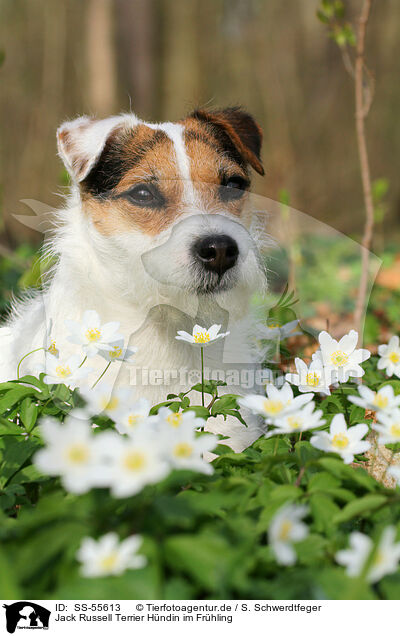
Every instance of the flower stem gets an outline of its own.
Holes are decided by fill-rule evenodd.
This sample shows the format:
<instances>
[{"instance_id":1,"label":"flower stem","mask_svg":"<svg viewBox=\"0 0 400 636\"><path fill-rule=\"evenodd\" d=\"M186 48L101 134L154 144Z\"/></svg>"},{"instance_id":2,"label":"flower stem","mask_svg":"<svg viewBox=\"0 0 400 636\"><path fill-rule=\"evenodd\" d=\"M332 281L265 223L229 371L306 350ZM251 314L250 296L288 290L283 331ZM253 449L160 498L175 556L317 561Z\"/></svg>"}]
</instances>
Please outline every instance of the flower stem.
<instances>
[{"instance_id":1,"label":"flower stem","mask_svg":"<svg viewBox=\"0 0 400 636\"><path fill-rule=\"evenodd\" d=\"M86 361L87 360L87 356L85 356L78 368L81 368Z\"/></svg>"},{"instance_id":2,"label":"flower stem","mask_svg":"<svg viewBox=\"0 0 400 636\"><path fill-rule=\"evenodd\" d=\"M203 347L201 347L201 373L202 393L202 406L204 406L204 362L204 354Z\"/></svg>"},{"instance_id":3,"label":"flower stem","mask_svg":"<svg viewBox=\"0 0 400 636\"><path fill-rule=\"evenodd\" d=\"M44 350L44 347L40 347L29 352L22 357L18 364L17 369L17 378L19 381L20 377L20 368L22 361L32 354L39 351Z\"/></svg>"},{"instance_id":4,"label":"flower stem","mask_svg":"<svg viewBox=\"0 0 400 636\"><path fill-rule=\"evenodd\" d=\"M350 417L348 407L348 400L342 386L340 386L340 388L341 394L344 399L344 407L346 416L347 424L348 425L350 425Z\"/></svg>"},{"instance_id":5,"label":"flower stem","mask_svg":"<svg viewBox=\"0 0 400 636\"><path fill-rule=\"evenodd\" d=\"M112 362L110 361L107 365L104 370L98 378L94 383L91 388L93 389L95 387L105 374L110 366Z\"/></svg>"}]
</instances>

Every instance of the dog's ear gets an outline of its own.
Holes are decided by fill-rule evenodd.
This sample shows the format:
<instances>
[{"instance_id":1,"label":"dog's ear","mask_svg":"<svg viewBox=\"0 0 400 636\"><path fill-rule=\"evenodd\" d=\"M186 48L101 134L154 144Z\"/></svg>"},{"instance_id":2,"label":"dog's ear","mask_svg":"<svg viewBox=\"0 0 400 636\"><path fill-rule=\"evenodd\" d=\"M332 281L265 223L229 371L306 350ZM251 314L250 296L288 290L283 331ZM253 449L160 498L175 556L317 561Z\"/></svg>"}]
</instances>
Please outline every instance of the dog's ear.
<instances>
[{"instance_id":1,"label":"dog's ear","mask_svg":"<svg viewBox=\"0 0 400 636\"><path fill-rule=\"evenodd\" d=\"M259 174L264 175L264 169L262 165L260 156L263 133L260 127L251 115L238 107L225 108L227 109L210 111L202 110L197 110L193 112L191 116L198 120L208 123L222 130L229 138L246 162L250 164Z\"/></svg>"},{"instance_id":2,"label":"dog's ear","mask_svg":"<svg viewBox=\"0 0 400 636\"><path fill-rule=\"evenodd\" d=\"M84 180L97 163L110 136L117 128L125 125L132 126L137 124L138 120L134 115L122 115L99 120L92 119L88 117L81 117L71 121L66 122L58 128L57 133L58 152L72 178L78 183Z\"/></svg>"}]
</instances>

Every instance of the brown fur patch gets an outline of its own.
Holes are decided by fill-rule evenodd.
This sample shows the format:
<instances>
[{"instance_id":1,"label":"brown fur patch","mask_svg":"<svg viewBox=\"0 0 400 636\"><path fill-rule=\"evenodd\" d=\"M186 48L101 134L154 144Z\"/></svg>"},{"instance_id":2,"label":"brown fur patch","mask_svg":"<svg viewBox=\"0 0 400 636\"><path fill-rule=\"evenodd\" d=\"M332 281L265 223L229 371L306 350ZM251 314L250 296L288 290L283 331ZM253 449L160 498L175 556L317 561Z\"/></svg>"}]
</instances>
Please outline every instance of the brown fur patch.
<instances>
[{"instance_id":1,"label":"brown fur patch","mask_svg":"<svg viewBox=\"0 0 400 636\"><path fill-rule=\"evenodd\" d=\"M211 135L204 123L193 118L189 118L183 121L185 128L185 144L188 156L190 160L191 176L195 189L200 193L201 200L207 211L217 213L223 211L228 212L237 217L241 215L246 196L232 201L222 201L220 187L222 183L232 177L239 176L245 180L249 180L248 172L244 166L239 164L225 152L219 140Z\"/></svg>"},{"instance_id":2,"label":"brown fur patch","mask_svg":"<svg viewBox=\"0 0 400 636\"><path fill-rule=\"evenodd\" d=\"M122 234L136 229L153 237L166 229L186 210L182 199L184 190L172 140L160 129L152 129L142 123L131 130L116 129L111 135L97 164L82 184L83 209L88 213L99 232L105 235ZM221 183L234 176L249 180L245 162L237 160L226 152L221 141L203 121L190 117L181 122L185 127L184 139L186 151L190 162L191 178L203 209L209 213L228 212L237 217L241 215L246 196L230 201L222 201L221 196ZM127 198L126 193L137 184L155 183L166 204L155 208L139 206Z\"/></svg>"},{"instance_id":3,"label":"brown fur patch","mask_svg":"<svg viewBox=\"0 0 400 636\"><path fill-rule=\"evenodd\" d=\"M127 139L122 148L118 148L122 177L113 189L112 196L101 198L97 198L88 193L83 196L84 208L90 215L98 231L106 235L120 234L137 229L149 235L156 235L168 227L179 214L183 187L179 179L173 143L162 131L152 129L144 125L138 125ZM165 206L158 208L141 207L121 196L135 186L147 182L152 182L156 183L166 202Z\"/></svg>"}]
</instances>

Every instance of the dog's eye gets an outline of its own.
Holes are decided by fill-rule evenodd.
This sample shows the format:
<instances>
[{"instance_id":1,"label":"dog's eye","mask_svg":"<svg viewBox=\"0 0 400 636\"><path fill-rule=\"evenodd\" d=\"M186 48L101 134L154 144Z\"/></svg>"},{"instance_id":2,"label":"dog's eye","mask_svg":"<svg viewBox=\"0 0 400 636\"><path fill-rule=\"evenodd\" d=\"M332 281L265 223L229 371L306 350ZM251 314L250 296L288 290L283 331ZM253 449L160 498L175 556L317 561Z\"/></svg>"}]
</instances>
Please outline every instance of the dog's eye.
<instances>
[{"instance_id":1,"label":"dog's eye","mask_svg":"<svg viewBox=\"0 0 400 636\"><path fill-rule=\"evenodd\" d=\"M242 197L249 184L248 180L238 175L234 175L234 176L223 179L220 190L220 195L223 200L226 201L238 199Z\"/></svg>"},{"instance_id":2,"label":"dog's eye","mask_svg":"<svg viewBox=\"0 0 400 636\"><path fill-rule=\"evenodd\" d=\"M163 203L163 198L157 187L153 185L139 184L129 190L123 194L124 197L134 204L143 206L154 207L160 207Z\"/></svg>"}]
</instances>

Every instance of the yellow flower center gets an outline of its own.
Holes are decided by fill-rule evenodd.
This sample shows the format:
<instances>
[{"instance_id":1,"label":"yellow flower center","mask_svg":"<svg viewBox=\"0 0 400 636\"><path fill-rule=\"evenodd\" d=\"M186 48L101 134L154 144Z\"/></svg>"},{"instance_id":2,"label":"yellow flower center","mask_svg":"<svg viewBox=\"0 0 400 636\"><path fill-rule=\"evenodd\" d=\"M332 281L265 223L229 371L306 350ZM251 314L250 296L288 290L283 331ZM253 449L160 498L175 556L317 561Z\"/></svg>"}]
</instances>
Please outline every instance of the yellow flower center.
<instances>
[{"instance_id":1,"label":"yellow flower center","mask_svg":"<svg viewBox=\"0 0 400 636\"><path fill-rule=\"evenodd\" d=\"M61 365L56 368L56 373L58 377L62 378L66 378L70 376L71 375L71 371L69 367L70 366L61 366Z\"/></svg>"},{"instance_id":2,"label":"yellow flower center","mask_svg":"<svg viewBox=\"0 0 400 636\"><path fill-rule=\"evenodd\" d=\"M348 356L345 352L339 350L334 352L331 355L331 361L334 366L342 367L343 366L347 364L348 362L349 357Z\"/></svg>"},{"instance_id":3,"label":"yellow flower center","mask_svg":"<svg viewBox=\"0 0 400 636\"><path fill-rule=\"evenodd\" d=\"M114 567L117 561L118 556L116 552L111 552L110 554L102 559L101 558L100 564L103 570L107 571L111 571Z\"/></svg>"},{"instance_id":4,"label":"yellow flower center","mask_svg":"<svg viewBox=\"0 0 400 636\"><path fill-rule=\"evenodd\" d=\"M101 333L99 329L97 328L91 328L93 329L88 329L86 332L86 337L89 342L94 342L100 339L101 335Z\"/></svg>"},{"instance_id":5,"label":"yellow flower center","mask_svg":"<svg viewBox=\"0 0 400 636\"><path fill-rule=\"evenodd\" d=\"M297 429L301 426L302 422L301 418L297 418L296 416L289 416L287 419L288 425L289 423L290 428L295 429Z\"/></svg>"},{"instance_id":6,"label":"yellow flower center","mask_svg":"<svg viewBox=\"0 0 400 636\"><path fill-rule=\"evenodd\" d=\"M315 387L319 385L320 381L320 376L315 372L311 372L306 374L306 383L307 385Z\"/></svg>"},{"instance_id":7,"label":"yellow flower center","mask_svg":"<svg viewBox=\"0 0 400 636\"><path fill-rule=\"evenodd\" d=\"M67 450L66 454L69 461L74 464L81 464L86 463L89 457L89 453L87 445L76 443L78 444L71 445Z\"/></svg>"},{"instance_id":8,"label":"yellow flower center","mask_svg":"<svg viewBox=\"0 0 400 636\"><path fill-rule=\"evenodd\" d=\"M389 355L389 359L392 363L396 364L399 363L400 359L400 355L396 352L391 352Z\"/></svg>"},{"instance_id":9,"label":"yellow flower center","mask_svg":"<svg viewBox=\"0 0 400 636\"><path fill-rule=\"evenodd\" d=\"M278 323L271 323L266 326L270 329L273 329L280 328L280 324Z\"/></svg>"},{"instance_id":10,"label":"yellow flower center","mask_svg":"<svg viewBox=\"0 0 400 636\"><path fill-rule=\"evenodd\" d=\"M279 413L284 407L282 401L278 400L266 399L264 401L264 409L267 414L271 414L271 415Z\"/></svg>"},{"instance_id":11,"label":"yellow flower center","mask_svg":"<svg viewBox=\"0 0 400 636\"><path fill-rule=\"evenodd\" d=\"M395 422L391 427L390 431L392 436L400 438L400 422Z\"/></svg>"},{"instance_id":12,"label":"yellow flower center","mask_svg":"<svg viewBox=\"0 0 400 636\"><path fill-rule=\"evenodd\" d=\"M197 343L205 343L210 341L210 336L208 332L204 333L198 332L194 334L193 333L194 342Z\"/></svg>"},{"instance_id":13,"label":"yellow flower center","mask_svg":"<svg viewBox=\"0 0 400 636\"><path fill-rule=\"evenodd\" d=\"M59 354L59 350L56 348L56 344L55 341L51 341L51 343L47 350L50 353L55 356L56 356Z\"/></svg>"},{"instance_id":14,"label":"yellow flower center","mask_svg":"<svg viewBox=\"0 0 400 636\"><path fill-rule=\"evenodd\" d=\"M171 413L166 419L167 419L167 421L172 427L177 428L181 425L183 418L183 414L181 413Z\"/></svg>"},{"instance_id":15,"label":"yellow flower center","mask_svg":"<svg viewBox=\"0 0 400 636\"><path fill-rule=\"evenodd\" d=\"M372 566L376 566L382 564L385 558L383 552L379 550L378 549L372 561Z\"/></svg>"},{"instance_id":16,"label":"yellow flower center","mask_svg":"<svg viewBox=\"0 0 400 636\"><path fill-rule=\"evenodd\" d=\"M144 454L138 451L131 451L125 455L124 462L124 467L128 470L133 472L137 472L143 469L147 465L146 457Z\"/></svg>"},{"instance_id":17,"label":"yellow flower center","mask_svg":"<svg viewBox=\"0 0 400 636\"><path fill-rule=\"evenodd\" d=\"M135 427L138 423L140 421L145 417L141 414L131 414L128 418L127 422L129 427Z\"/></svg>"},{"instance_id":18,"label":"yellow flower center","mask_svg":"<svg viewBox=\"0 0 400 636\"><path fill-rule=\"evenodd\" d=\"M101 404L102 410L111 411L115 410L118 408L119 404L119 399L115 396L110 397L109 399L105 397L101 399Z\"/></svg>"},{"instance_id":19,"label":"yellow flower center","mask_svg":"<svg viewBox=\"0 0 400 636\"><path fill-rule=\"evenodd\" d=\"M333 436L332 445L333 446L339 449L343 449L347 447L349 443L349 439L344 433L340 433Z\"/></svg>"},{"instance_id":20,"label":"yellow flower center","mask_svg":"<svg viewBox=\"0 0 400 636\"><path fill-rule=\"evenodd\" d=\"M280 541L287 541L289 537L293 524L290 520L285 520L287 521L283 521L280 528L278 537Z\"/></svg>"},{"instance_id":21,"label":"yellow flower center","mask_svg":"<svg viewBox=\"0 0 400 636\"><path fill-rule=\"evenodd\" d=\"M381 395L378 393L376 393L373 402L374 405L381 409L383 409L387 407L388 403L388 397Z\"/></svg>"},{"instance_id":22,"label":"yellow flower center","mask_svg":"<svg viewBox=\"0 0 400 636\"><path fill-rule=\"evenodd\" d=\"M193 447L188 443L186 442L182 442L175 445L174 450L174 455L179 458L187 458L191 456L193 451Z\"/></svg>"},{"instance_id":23,"label":"yellow flower center","mask_svg":"<svg viewBox=\"0 0 400 636\"><path fill-rule=\"evenodd\" d=\"M116 359L122 356L123 351L121 347L117 346L113 346L113 348L110 352L109 350L109 355L111 359Z\"/></svg>"}]
</instances>

